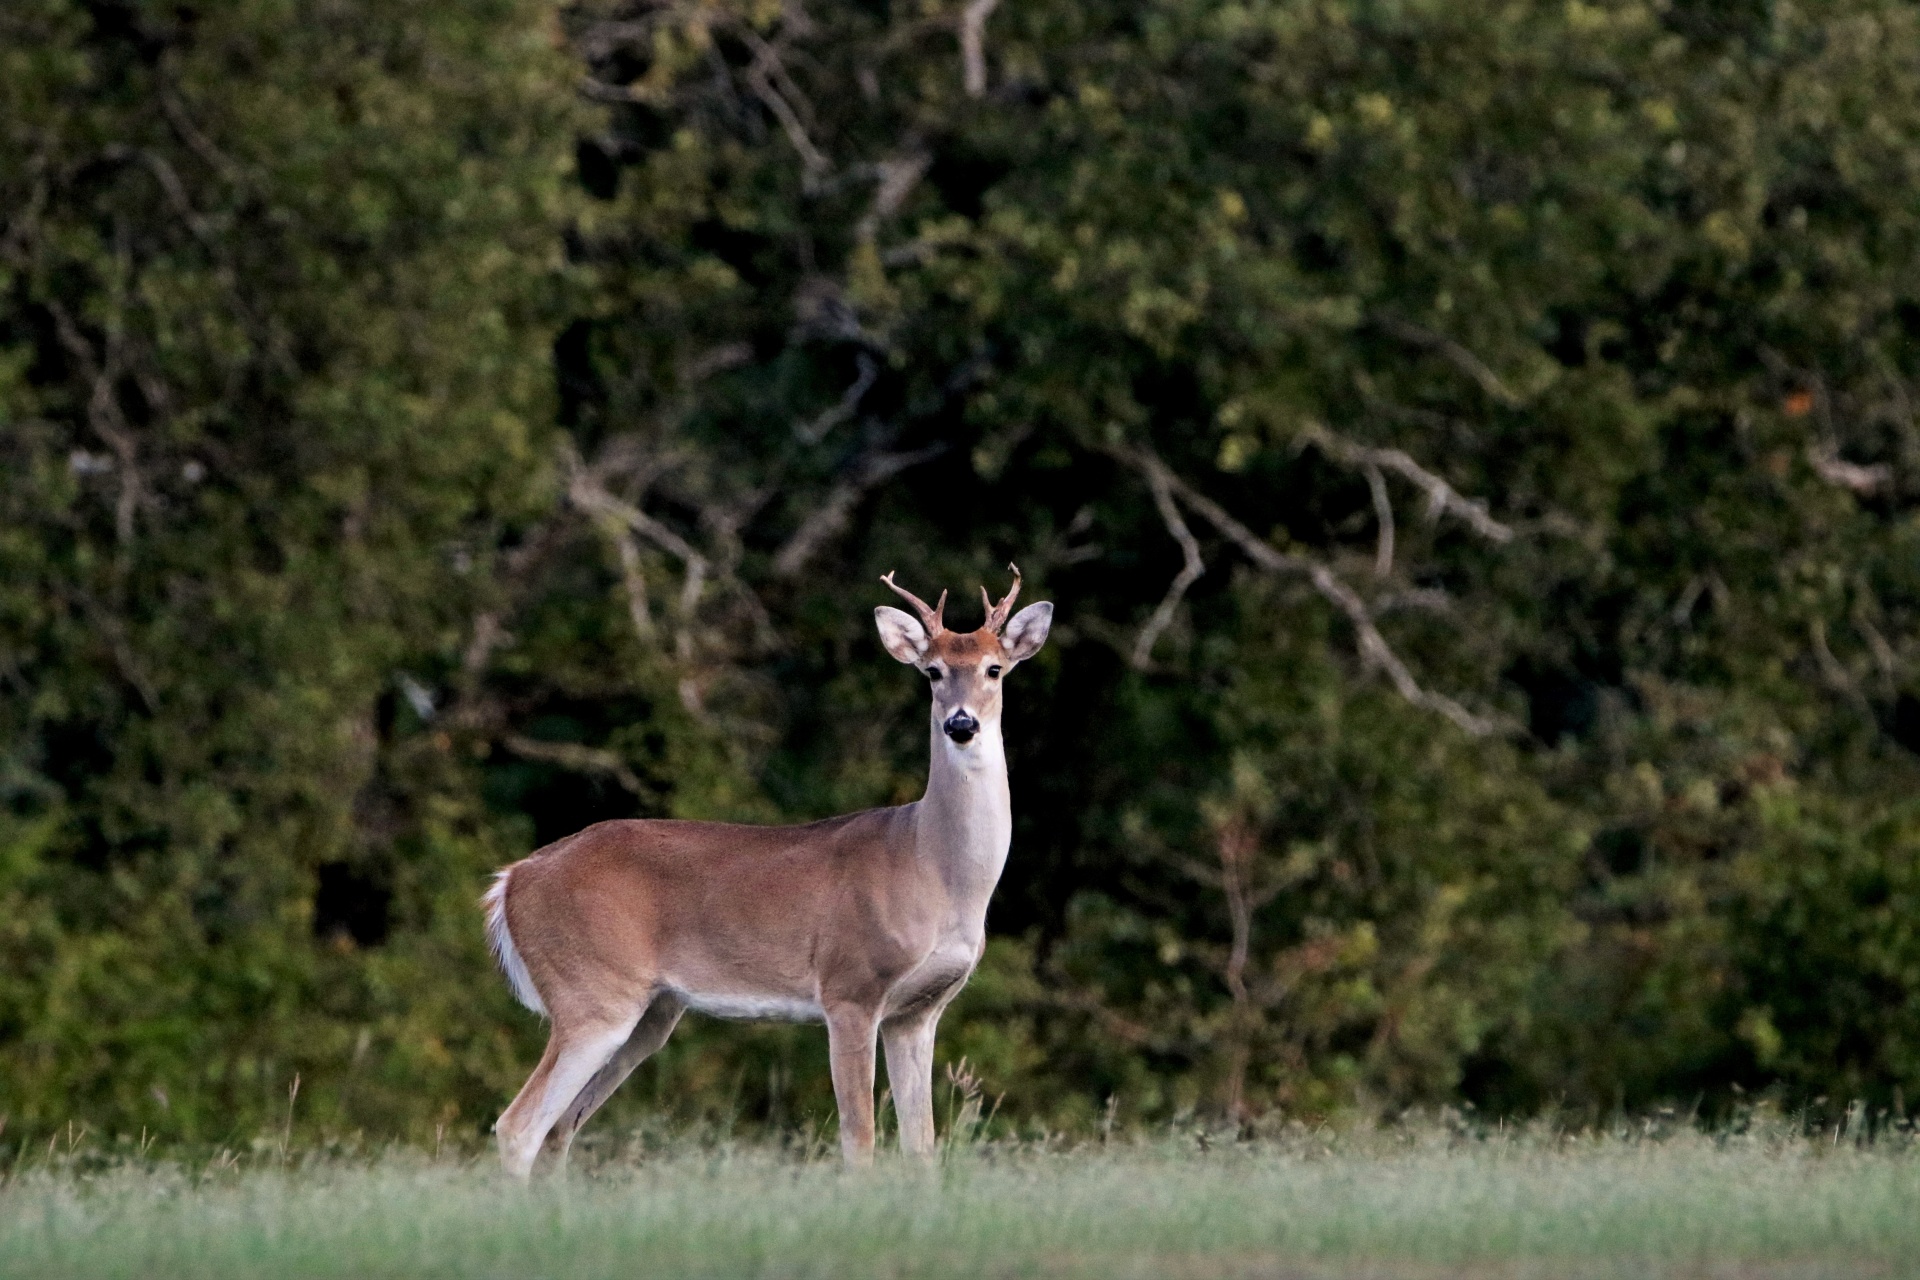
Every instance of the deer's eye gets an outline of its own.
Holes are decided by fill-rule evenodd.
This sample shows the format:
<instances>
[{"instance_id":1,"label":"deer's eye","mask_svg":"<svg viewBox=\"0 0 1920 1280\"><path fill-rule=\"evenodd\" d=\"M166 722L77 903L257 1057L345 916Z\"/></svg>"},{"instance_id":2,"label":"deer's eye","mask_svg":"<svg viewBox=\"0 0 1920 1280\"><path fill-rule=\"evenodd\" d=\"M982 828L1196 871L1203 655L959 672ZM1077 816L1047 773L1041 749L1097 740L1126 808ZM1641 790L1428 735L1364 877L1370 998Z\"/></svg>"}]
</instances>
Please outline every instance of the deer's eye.
<instances>
[{"instance_id":1,"label":"deer's eye","mask_svg":"<svg viewBox=\"0 0 1920 1280\"><path fill-rule=\"evenodd\" d=\"M942 678L942 673L940 669L936 667L930 667L926 669L926 674L930 681L937 682Z\"/></svg>"},{"instance_id":2,"label":"deer's eye","mask_svg":"<svg viewBox=\"0 0 1920 1280\"><path fill-rule=\"evenodd\" d=\"M998 679L1002 672L1002 667L996 664L988 667L986 675L991 679Z\"/></svg>"}]
</instances>

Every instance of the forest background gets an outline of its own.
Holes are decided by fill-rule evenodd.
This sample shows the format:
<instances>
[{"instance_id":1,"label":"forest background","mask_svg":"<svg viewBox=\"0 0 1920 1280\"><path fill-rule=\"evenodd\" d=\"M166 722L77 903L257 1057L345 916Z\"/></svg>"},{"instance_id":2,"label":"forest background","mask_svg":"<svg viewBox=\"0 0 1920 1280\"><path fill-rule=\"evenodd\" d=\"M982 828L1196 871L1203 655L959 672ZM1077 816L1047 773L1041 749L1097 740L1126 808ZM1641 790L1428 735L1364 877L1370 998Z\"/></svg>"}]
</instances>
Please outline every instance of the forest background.
<instances>
[{"instance_id":1,"label":"forest background","mask_svg":"<svg viewBox=\"0 0 1920 1280\"><path fill-rule=\"evenodd\" d=\"M1744 1090L1811 1107L1920 1099L1920 9L1890 0L1509 3L1505 0L581 0L8 0L0 16L0 1094L10 1140L68 1124L220 1141L285 1117L315 1135L479 1134L532 1066L543 1035L491 969L474 904L492 868L594 820L643 814L785 822L914 799L925 775L924 689L879 650L869 617L888 569L921 594L1003 587L1009 559L1058 611L1052 644L1014 677L1008 726L1017 831L984 965L942 1031L1012 1124L1243 1120L1465 1103L1496 1113L1733 1106ZM614 1104L622 1115L788 1126L831 1114L821 1034L690 1021Z\"/></svg>"}]
</instances>

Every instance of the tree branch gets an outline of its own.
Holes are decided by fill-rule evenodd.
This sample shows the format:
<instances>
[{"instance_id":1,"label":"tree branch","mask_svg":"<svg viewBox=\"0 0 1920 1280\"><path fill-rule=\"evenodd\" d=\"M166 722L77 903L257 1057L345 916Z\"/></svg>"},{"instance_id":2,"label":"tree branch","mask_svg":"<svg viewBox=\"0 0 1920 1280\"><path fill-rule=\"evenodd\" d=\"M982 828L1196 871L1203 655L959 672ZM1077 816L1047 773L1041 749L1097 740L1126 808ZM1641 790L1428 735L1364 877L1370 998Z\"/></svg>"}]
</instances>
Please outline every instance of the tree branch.
<instances>
[{"instance_id":1,"label":"tree branch","mask_svg":"<svg viewBox=\"0 0 1920 1280\"><path fill-rule=\"evenodd\" d=\"M968 97L977 99L985 94L987 82L987 73L984 44L984 31L986 22L998 5L999 0L969 0L961 15L959 35L962 55L964 88Z\"/></svg>"},{"instance_id":2,"label":"tree branch","mask_svg":"<svg viewBox=\"0 0 1920 1280\"><path fill-rule=\"evenodd\" d=\"M1892 484L1894 478L1892 466L1884 463L1865 465L1849 462L1839 457L1837 445L1831 439L1808 445L1806 456L1814 472L1826 483L1847 489L1860 497L1871 496Z\"/></svg>"},{"instance_id":3,"label":"tree branch","mask_svg":"<svg viewBox=\"0 0 1920 1280\"><path fill-rule=\"evenodd\" d=\"M672 644L681 702L690 714L707 721L703 680L711 671L713 659L727 649L726 618L702 620L702 601L708 582L721 586L738 622L743 613L763 642L772 635L772 623L763 605L736 573L741 552L739 529L774 486L750 493L744 501L722 503L696 490L677 497L698 511L706 551L642 509L638 501L619 496L609 488L609 480L619 475L634 493L642 493L675 463L670 455L650 454L635 436L610 439L589 467L569 444L563 445L562 460L568 475L567 499L573 508L592 517L621 557L624 590L636 632L646 638L653 630L637 537L682 562L683 576L673 610Z\"/></svg>"},{"instance_id":4,"label":"tree branch","mask_svg":"<svg viewBox=\"0 0 1920 1280\"><path fill-rule=\"evenodd\" d=\"M655 631L651 615L649 594L639 544L628 530L620 529L615 539L617 553L620 559L624 589L627 596L629 617L636 634L642 641L649 642L654 638Z\"/></svg>"},{"instance_id":5,"label":"tree branch","mask_svg":"<svg viewBox=\"0 0 1920 1280\"><path fill-rule=\"evenodd\" d=\"M193 236L212 252L218 248L211 229L194 207L181 177L166 158L151 150L114 145L105 149L105 157L118 161L138 161L147 168Z\"/></svg>"},{"instance_id":6,"label":"tree branch","mask_svg":"<svg viewBox=\"0 0 1920 1280\"><path fill-rule=\"evenodd\" d=\"M1159 472L1147 471L1146 477L1158 511L1169 533L1183 550L1183 564L1155 611L1141 629L1130 656L1131 664L1138 670L1147 670L1151 663L1151 652L1158 639L1171 623L1180 602L1188 588L1204 573L1205 567L1198 543L1180 514L1165 476Z\"/></svg>"},{"instance_id":7,"label":"tree branch","mask_svg":"<svg viewBox=\"0 0 1920 1280\"><path fill-rule=\"evenodd\" d=\"M1855 626L1865 638L1879 673L1882 693L1891 698L1896 692L1900 661L1897 653L1862 607L1856 605L1853 620Z\"/></svg>"},{"instance_id":8,"label":"tree branch","mask_svg":"<svg viewBox=\"0 0 1920 1280\"><path fill-rule=\"evenodd\" d=\"M136 439L124 415L114 384L121 374L121 345L116 327L110 324L103 353L96 352L66 308L55 299L45 303L55 322L57 336L88 382L87 419L96 434L113 450L118 464L119 491L115 506L116 538L121 548L120 565L124 570L126 550L134 538L134 519L146 486L138 464ZM116 284L116 312L119 291Z\"/></svg>"},{"instance_id":9,"label":"tree branch","mask_svg":"<svg viewBox=\"0 0 1920 1280\"><path fill-rule=\"evenodd\" d=\"M1893 468L1886 463L1862 465L1840 458L1834 399L1818 369L1798 369L1771 347L1763 345L1759 351L1762 361L1775 376L1790 387L1796 384L1809 394L1819 422L1820 438L1808 443L1806 457L1814 473L1826 483L1848 490L1861 497L1869 497L1892 485L1894 478ZM1805 409L1788 409L1789 416L1799 416Z\"/></svg>"},{"instance_id":10,"label":"tree branch","mask_svg":"<svg viewBox=\"0 0 1920 1280\"><path fill-rule=\"evenodd\" d=\"M643 50L654 30L661 22L673 16L670 12L658 11L630 18L597 20L586 23L570 38L574 51L585 63L602 62L623 49L637 46Z\"/></svg>"},{"instance_id":11,"label":"tree branch","mask_svg":"<svg viewBox=\"0 0 1920 1280\"><path fill-rule=\"evenodd\" d=\"M158 98L162 111L177 136L206 164L230 184L237 187L246 185L244 173L239 165L223 152L198 126L175 91L170 79L163 79Z\"/></svg>"},{"instance_id":12,"label":"tree branch","mask_svg":"<svg viewBox=\"0 0 1920 1280\"><path fill-rule=\"evenodd\" d=\"M858 240L873 241L882 223L896 214L931 163L932 156L925 152L915 152L903 158L880 161L872 167L879 177L872 204L856 225L855 233Z\"/></svg>"},{"instance_id":13,"label":"tree branch","mask_svg":"<svg viewBox=\"0 0 1920 1280\"><path fill-rule=\"evenodd\" d=\"M478 684L494 652L510 638L497 611L487 609L475 617L469 642L463 653L461 666L463 683L470 688Z\"/></svg>"},{"instance_id":14,"label":"tree branch","mask_svg":"<svg viewBox=\"0 0 1920 1280\"><path fill-rule=\"evenodd\" d=\"M610 518L631 529L682 561L691 572L704 576L710 567L707 558L671 528L650 516L633 504L619 498L606 489L600 478L569 448L566 455L569 471L568 499L579 509L593 515Z\"/></svg>"},{"instance_id":15,"label":"tree branch","mask_svg":"<svg viewBox=\"0 0 1920 1280\"><path fill-rule=\"evenodd\" d=\"M1815 655L1823 676L1829 685L1863 713L1872 715L1871 706L1850 673L1833 652L1828 641L1824 620L1817 617L1809 621L1809 635Z\"/></svg>"},{"instance_id":16,"label":"tree branch","mask_svg":"<svg viewBox=\"0 0 1920 1280\"><path fill-rule=\"evenodd\" d=\"M844 528L857 504L866 494L902 471L945 453L949 446L943 441L917 450L900 453L871 452L863 456L851 475L834 486L821 506L808 515L775 555L772 566L775 576L786 578L797 576L821 545Z\"/></svg>"},{"instance_id":17,"label":"tree branch","mask_svg":"<svg viewBox=\"0 0 1920 1280\"><path fill-rule=\"evenodd\" d=\"M853 416L861 401L877 380L879 367L869 352L863 350L856 353L857 376L836 404L823 411L807 424L794 423L794 433L802 443L810 445L817 444L834 428Z\"/></svg>"},{"instance_id":18,"label":"tree branch","mask_svg":"<svg viewBox=\"0 0 1920 1280\"><path fill-rule=\"evenodd\" d=\"M1440 713L1468 734L1483 736L1496 731L1496 721L1475 715L1447 696L1423 688L1378 630L1364 601L1326 565L1315 560L1277 550L1165 466L1156 455L1147 450L1122 445L1109 447L1109 452L1147 477L1159 476L1177 498L1236 545L1257 566L1271 573L1304 576L1323 598L1344 614L1355 630L1364 666L1383 670L1400 696L1411 704Z\"/></svg>"},{"instance_id":19,"label":"tree branch","mask_svg":"<svg viewBox=\"0 0 1920 1280\"><path fill-rule=\"evenodd\" d=\"M77 586L66 586L59 591L62 596L79 606L90 622L106 642L118 673L139 696L148 713L155 714L158 709L158 693L135 653L122 620L99 603L92 594Z\"/></svg>"},{"instance_id":20,"label":"tree branch","mask_svg":"<svg viewBox=\"0 0 1920 1280\"><path fill-rule=\"evenodd\" d=\"M1525 403L1525 398L1514 391L1484 362L1467 348L1451 338L1390 314L1376 313L1370 318L1376 326L1391 336L1419 349L1430 351L1442 357L1471 379L1491 398L1508 408L1521 408Z\"/></svg>"},{"instance_id":21,"label":"tree branch","mask_svg":"<svg viewBox=\"0 0 1920 1280\"><path fill-rule=\"evenodd\" d=\"M573 743L543 741L516 734L507 734L500 739L501 743L515 754L524 758L554 764L573 771L602 774L610 777L624 789L637 797L645 797L645 786L621 758L611 751Z\"/></svg>"},{"instance_id":22,"label":"tree branch","mask_svg":"<svg viewBox=\"0 0 1920 1280\"><path fill-rule=\"evenodd\" d=\"M776 76L786 83L789 92L799 98L798 89L787 76L778 50L749 26L742 24L737 28L748 45L754 49L755 56L746 73L747 80L754 93L776 118L803 162L803 187L809 194L817 189L823 176L831 170L831 162L815 144L794 105L775 83Z\"/></svg>"},{"instance_id":23,"label":"tree branch","mask_svg":"<svg viewBox=\"0 0 1920 1280\"><path fill-rule=\"evenodd\" d=\"M652 625L646 597L644 578L637 576L639 560L638 546L632 546L629 534L636 534L680 560L684 567L684 578L678 602L680 622L675 650L683 663L693 658L692 620L712 566L708 558L668 526L646 514L640 507L611 493L595 470L585 465L569 443L562 457L569 474L567 495L572 505L600 521L610 534L622 559L623 585L629 596L629 613L642 639L651 639Z\"/></svg>"},{"instance_id":24,"label":"tree branch","mask_svg":"<svg viewBox=\"0 0 1920 1280\"><path fill-rule=\"evenodd\" d=\"M451 702L440 712L439 719L452 729L491 731L486 727L499 721L500 707L483 690L485 675L495 652L515 639L504 624L518 607L546 558L565 542L568 532L566 520L553 515L536 526L520 543L504 553L494 580L500 594L474 615Z\"/></svg>"},{"instance_id":25,"label":"tree branch","mask_svg":"<svg viewBox=\"0 0 1920 1280\"><path fill-rule=\"evenodd\" d=\"M1368 482L1378 525L1375 566L1375 577L1385 578L1391 575L1394 563L1396 530L1392 502L1380 467L1370 461L1363 465L1363 471Z\"/></svg>"},{"instance_id":26,"label":"tree branch","mask_svg":"<svg viewBox=\"0 0 1920 1280\"><path fill-rule=\"evenodd\" d=\"M1376 482L1381 471L1396 473L1423 491L1427 498L1426 518L1431 522L1449 513L1467 523L1476 533L1499 545L1514 537L1512 528L1490 517L1484 500L1465 498L1445 480L1422 467L1410 456L1400 449L1378 449L1352 443L1315 424L1303 437L1304 442L1315 444L1336 461L1367 471L1377 514L1385 507L1387 514L1381 517L1386 541L1380 558L1389 570L1392 562L1391 511L1386 505L1384 484Z\"/></svg>"}]
</instances>

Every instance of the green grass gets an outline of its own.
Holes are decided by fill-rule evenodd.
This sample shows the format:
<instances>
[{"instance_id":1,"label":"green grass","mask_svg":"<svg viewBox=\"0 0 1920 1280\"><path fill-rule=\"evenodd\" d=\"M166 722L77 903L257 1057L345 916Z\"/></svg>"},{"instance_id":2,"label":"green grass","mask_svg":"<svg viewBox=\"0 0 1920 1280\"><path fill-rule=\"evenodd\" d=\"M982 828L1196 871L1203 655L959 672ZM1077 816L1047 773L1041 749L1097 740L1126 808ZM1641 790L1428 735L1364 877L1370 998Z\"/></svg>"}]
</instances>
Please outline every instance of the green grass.
<instances>
[{"instance_id":1,"label":"green grass","mask_svg":"<svg viewBox=\"0 0 1920 1280\"><path fill-rule=\"evenodd\" d=\"M990 1143L954 1152L932 1168L887 1160L862 1175L764 1147L679 1145L652 1156L603 1157L565 1179L524 1189L501 1180L479 1157L438 1160L407 1152L366 1159L310 1156L283 1163L266 1149L252 1166L72 1161L16 1171L0 1190L0 1276L551 1277L795 1276L1394 1277L1487 1276L1920 1276L1920 1154L1905 1140L1862 1147L1826 1139L1680 1133L1657 1138L1467 1137L1436 1129L1202 1146L1190 1137L1065 1151Z\"/></svg>"}]
</instances>

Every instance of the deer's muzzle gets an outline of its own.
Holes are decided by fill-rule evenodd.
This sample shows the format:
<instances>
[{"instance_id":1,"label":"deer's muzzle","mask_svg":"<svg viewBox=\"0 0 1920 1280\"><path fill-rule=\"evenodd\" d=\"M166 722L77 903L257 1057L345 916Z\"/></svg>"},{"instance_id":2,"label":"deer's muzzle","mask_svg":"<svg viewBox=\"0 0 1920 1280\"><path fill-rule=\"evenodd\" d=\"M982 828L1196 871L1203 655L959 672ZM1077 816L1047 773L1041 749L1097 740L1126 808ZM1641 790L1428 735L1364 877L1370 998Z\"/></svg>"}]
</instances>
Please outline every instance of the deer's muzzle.
<instances>
[{"instance_id":1,"label":"deer's muzzle","mask_svg":"<svg viewBox=\"0 0 1920 1280\"><path fill-rule=\"evenodd\" d=\"M944 732L957 743L964 745L979 732L979 721L964 711L956 711L943 725Z\"/></svg>"}]
</instances>

